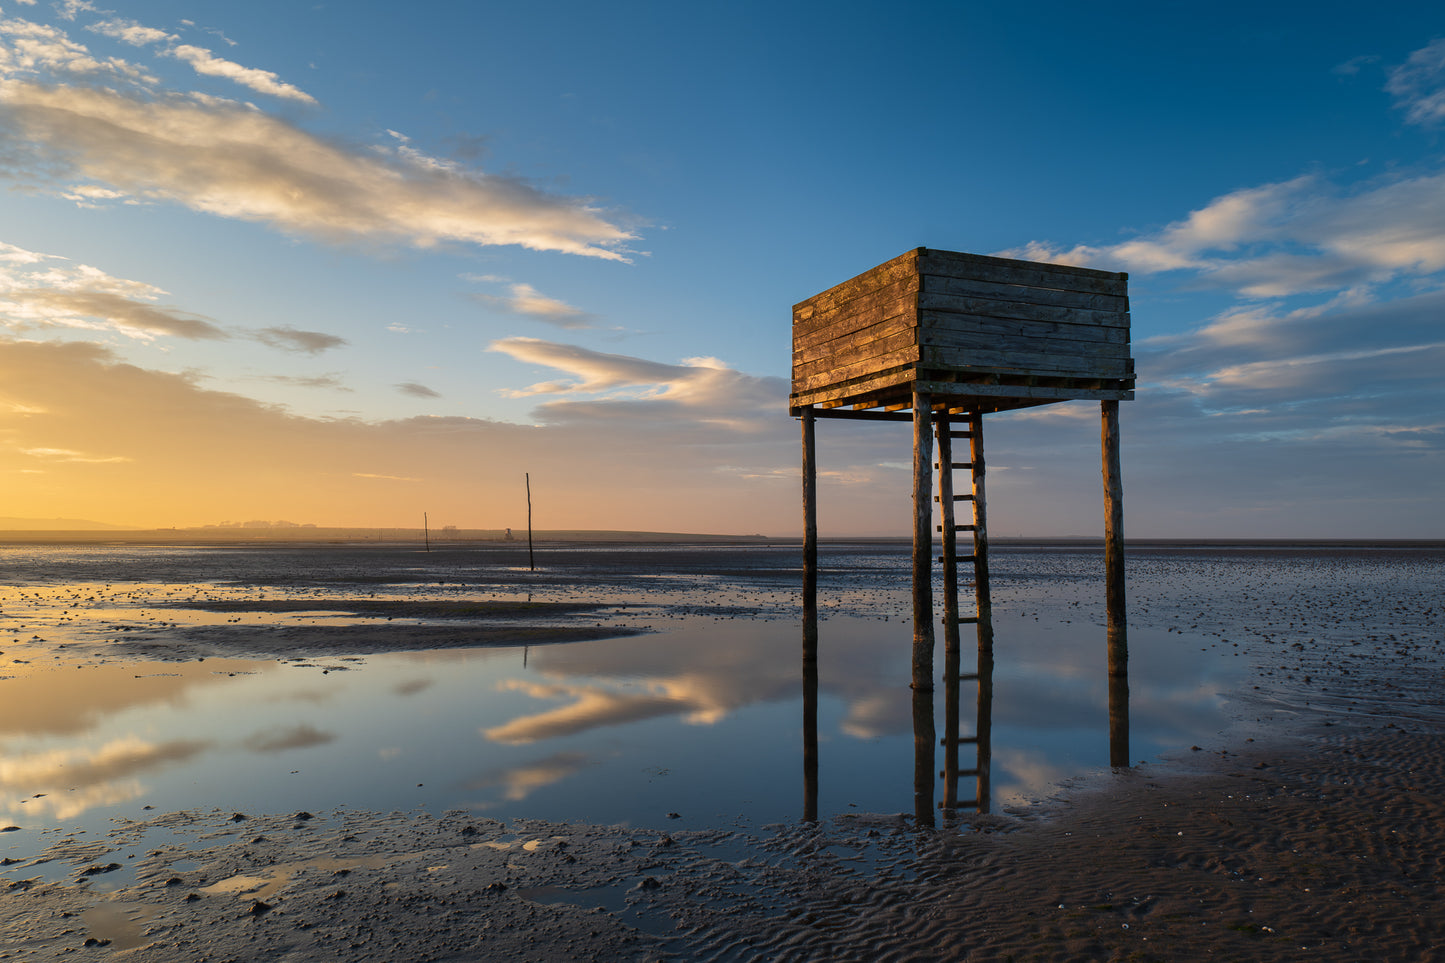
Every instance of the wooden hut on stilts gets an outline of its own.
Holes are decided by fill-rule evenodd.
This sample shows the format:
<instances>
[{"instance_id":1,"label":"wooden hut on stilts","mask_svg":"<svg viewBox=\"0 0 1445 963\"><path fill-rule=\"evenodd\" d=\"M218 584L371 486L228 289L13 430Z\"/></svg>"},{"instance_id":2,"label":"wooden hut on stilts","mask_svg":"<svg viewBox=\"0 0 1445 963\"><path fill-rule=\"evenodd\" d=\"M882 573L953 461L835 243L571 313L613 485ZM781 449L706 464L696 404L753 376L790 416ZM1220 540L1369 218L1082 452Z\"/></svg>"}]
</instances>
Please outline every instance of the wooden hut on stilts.
<instances>
[{"instance_id":1,"label":"wooden hut on stilts","mask_svg":"<svg viewBox=\"0 0 1445 963\"><path fill-rule=\"evenodd\" d=\"M934 500L939 503L946 680L979 680L980 796L985 798L993 648L989 587L983 428L985 414L1079 399L1099 401L1101 409L1111 765L1128 765L1127 646L1118 418L1118 402L1133 398L1134 380L1126 274L1067 266L917 248L794 306L791 413L802 421L805 552L804 587L805 621L816 617L817 533L815 423L824 418L913 422L913 627L912 678L917 716L921 698L929 698L925 752L919 751L920 778L932 779L932 747ZM976 626L978 665L975 674L960 671L959 632L965 623ZM974 599L972 615L959 612L958 565L972 566ZM961 523L954 516L959 502L972 507ZM964 485L955 486L954 470L966 470ZM969 536L959 548L958 532Z\"/></svg>"}]
</instances>

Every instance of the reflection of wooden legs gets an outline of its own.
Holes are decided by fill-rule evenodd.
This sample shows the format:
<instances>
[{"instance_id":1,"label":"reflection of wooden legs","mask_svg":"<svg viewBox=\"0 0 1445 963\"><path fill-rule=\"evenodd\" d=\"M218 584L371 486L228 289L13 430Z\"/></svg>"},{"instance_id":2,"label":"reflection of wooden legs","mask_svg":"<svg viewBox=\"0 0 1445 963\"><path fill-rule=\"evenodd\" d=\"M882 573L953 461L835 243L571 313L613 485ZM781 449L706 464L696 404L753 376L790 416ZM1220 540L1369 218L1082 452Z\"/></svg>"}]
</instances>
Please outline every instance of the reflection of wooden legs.
<instances>
[{"instance_id":1,"label":"reflection of wooden legs","mask_svg":"<svg viewBox=\"0 0 1445 963\"><path fill-rule=\"evenodd\" d=\"M816 607L809 611L805 611L803 625L803 712L804 820L816 823L818 816L818 637Z\"/></svg>"},{"instance_id":2,"label":"reflection of wooden legs","mask_svg":"<svg viewBox=\"0 0 1445 963\"><path fill-rule=\"evenodd\" d=\"M1110 757L1112 766L1129 766L1129 739L1127 614L1125 592L1125 564L1118 410L1118 401L1103 401L1101 427L1102 466L1105 508L1105 554L1110 733Z\"/></svg>"},{"instance_id":3,"label":"reflection of wooden legs","mask_svg":"<svg viewBox=\"0 0 1445 963\"><path fill-rule=\"evenodd\" d=\"M912 693L915 759L914 778L915 822L918 827L931 827L935 825L934 806L935 774L935 746L936 732L934 720L932 690L915 688Z\"/></svg>"}]
</instances>

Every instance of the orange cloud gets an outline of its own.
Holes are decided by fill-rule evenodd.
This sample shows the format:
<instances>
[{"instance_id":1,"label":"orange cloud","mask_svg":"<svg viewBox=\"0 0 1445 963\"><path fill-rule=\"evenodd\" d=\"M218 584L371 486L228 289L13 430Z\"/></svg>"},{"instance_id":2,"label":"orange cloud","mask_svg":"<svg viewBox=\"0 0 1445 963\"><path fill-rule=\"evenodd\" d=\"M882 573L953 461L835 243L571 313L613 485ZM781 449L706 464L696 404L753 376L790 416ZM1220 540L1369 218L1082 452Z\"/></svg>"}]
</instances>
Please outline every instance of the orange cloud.
<instances>
[{"instance_id":1,"label":"orange cloud","mask_svg":"<svg viewBox=\"0 0 1445 963\"><path fill-rule=\"evenodd\" d=\"M536 527L779 533L795 531L799 523L793 487L779 482L797 462L796 428L775 396L783 387L727 369L703 369L714 382L695 405L690 396L557 402L541 427L462 417L424 417L374 422L304 417L242 396L208 389L194 376L148 370L120 362L107 348L87 343L38 342L0 338L0 490L10 514L29 517L86 517L143 527L205 525L228 517L282 517L337 526L417 526L423 509L440 523L489 528L525 526L524 473L531 473ZM691 367L659 365L655 372L697 377ZM730 420L708 420L714 405L730 413Z\"/></svg>"}]
</instances>

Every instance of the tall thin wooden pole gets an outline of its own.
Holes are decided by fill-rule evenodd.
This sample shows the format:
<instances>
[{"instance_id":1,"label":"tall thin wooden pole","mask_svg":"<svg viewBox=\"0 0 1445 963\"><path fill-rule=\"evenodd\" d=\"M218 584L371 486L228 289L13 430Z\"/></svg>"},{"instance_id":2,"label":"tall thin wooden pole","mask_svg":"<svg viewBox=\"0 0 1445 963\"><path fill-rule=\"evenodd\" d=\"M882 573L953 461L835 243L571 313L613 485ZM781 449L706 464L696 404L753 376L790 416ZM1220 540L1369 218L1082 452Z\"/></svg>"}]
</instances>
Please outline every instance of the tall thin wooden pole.
<instances>
[{"instance_id":1,"label":"tall thin wooden pole","mask_svg":"<svg viewBox=\"0 0 1445 963\"><path fill-rule=\"evenodd\" d=\"M802 412L802 483L804 538L803 606L806 620L816 621L816 600L818 571L817 548L818 531L817 522L815 421L813 408L807 407Z\"/></svg>"},{"instance_id":2,"label":"tall thin wooden pole","mask_svg":"<svg viewBox=\"0 0 1445 963\"><path fill-rule=\"evenodd\" d=\"M428 517L426 512L424 512L424 536L425 550L429 553L430 549L429 542L429 530Z\"/></svg>"},{"instance_id":3,"label":"tall thin wooden pole","mask_svg":"<svg viewBox=\"0 0 1445 963\"><path fill-rule=\"evenodd\" d=\"M533 547L532 510L532 506L530 492L530 478L529 473L525 473L527 498L528 539L529 553L529 569L535 572L535 563Z\"/></svg>"},{"instance_id":4,"label":"tall thin wooden pole","mask_svg":"<svg viewBox=\"0 0 1445 963\"><path fill-rule=\"evenodd\" d=\"M1127 621L1125 590L1125 558L1123 524L1123 504L1118 413L1118 400L1101 401L1101 435L1103 483L1105 507L1105 557L1111 766L1129 766L1129 707Z\"/></svg>"},{"instance_id":5,"label":"tall thin wooden pole","mask_svg":"<svg viewBox=\"0 0 1445 963\"><path fill-rule=\"evenodd\" d=\"M933 450L931 398L928 393L915 390L913 394L913 467L915 522L912 551L913 635L912 668L912 685L916 690L931 691L933 684L933 665L934 633L932 609L932 472Z\"/></svg>"},{"instance_id":6,"label":"tall thin wooden pole","mask_svg":"<svg viewBox=\"0 0 1445 963\"><path fill-rule=\"evenodd\" d=\"M804 820L815 823L818 817L818 714L817 517L815 423L814 410L809 407L802 412L802 485L804 528L803 634L802 646L803 652Z\"/></svg>"}]
</instances>

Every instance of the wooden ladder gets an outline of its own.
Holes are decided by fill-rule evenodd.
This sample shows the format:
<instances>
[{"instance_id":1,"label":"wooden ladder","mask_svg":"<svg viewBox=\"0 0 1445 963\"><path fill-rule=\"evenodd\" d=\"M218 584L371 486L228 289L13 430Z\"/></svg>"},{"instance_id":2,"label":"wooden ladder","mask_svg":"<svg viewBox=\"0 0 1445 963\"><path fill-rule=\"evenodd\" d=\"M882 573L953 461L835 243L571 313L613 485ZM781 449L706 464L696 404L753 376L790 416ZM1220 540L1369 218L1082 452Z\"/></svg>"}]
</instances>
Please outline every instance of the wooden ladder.
<instances>
[{"instance_id":1,"label":"wooden ladder","mask_svg":"<svg viewBox=\"0 0 1445 963\"><path fill-rule=\"evenodd\" d=\"M984 814L989 811L990 788L993 643L989 581L982 415L976 412L963 414L967 428L954 430L955 412L937 411L934 420L938 457L938 495L942 549L945 649L945 733L941 741L944 748L944 795L939 807L949 811L971 807ZM977 711L974 737L960 736L960 685L971 681L977 685ZM958 566L960 562L972 564L975 607L972 616L959 614ZM960 625L974 624L977 638L977 659L975 672L962 672ZM956 493L952 472L958 469L968 469L971 482L969 493ZM959 800L958 780L974 777L976 790L972 800ZM976 762L974 768L960 769L960 746L973 746ZM953 439L968 439L968 461L954 461ZM959 501L971 505L971 522L957 523L955 506ZM958 532L972 533L971 544L959 555Z\"/></svg>"}]
</instances>

